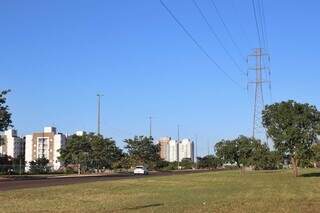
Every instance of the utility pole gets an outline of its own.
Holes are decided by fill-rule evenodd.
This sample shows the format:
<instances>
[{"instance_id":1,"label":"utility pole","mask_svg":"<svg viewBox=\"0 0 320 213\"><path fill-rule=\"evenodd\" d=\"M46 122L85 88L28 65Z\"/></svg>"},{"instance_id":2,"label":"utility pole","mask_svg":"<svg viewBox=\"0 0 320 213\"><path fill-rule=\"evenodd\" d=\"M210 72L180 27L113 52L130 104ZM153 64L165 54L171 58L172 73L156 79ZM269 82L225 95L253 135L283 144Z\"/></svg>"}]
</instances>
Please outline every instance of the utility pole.
<instances>
[{"instance_id":1,"label":"utility pole","mask_svg":"<svg viewBox=\"0 0 320 213\"><path fill-rule=\"evenodd\" d=\"M180 140L180 125L178 123L177 128L178 143Z\"/></svg>"},{"instance_id":2,"label":"utility pole","mask_svg":"<svg viewBox=\"0 0 320 213\"><path fill-rule=\"evenodd\" d=\"M266 137L266 134L264 129L262 125L262 112L264 108L264 104L263 85L267 83L269 84L270 93L271 91L270 71L266 63L265 59L267 58L268 62L270 61L270 58L268 54L263 51L265 50L261 48L257 48L253 50L253 54L249 55L247 61L249 65L250 63L249 59L254 58L255 62L255 67L249 67L249 70L251 70L255 71L255 78L253 81L249 81L248 84L254 84L255 86L254 108L253 117L253 122L252 137L255 138L260 138L261 139ZM267 70L269 70L268 75L264 75Z\"/></svg>"},{"instance_id":3,"label":"utility pole","mask_svg":"<svg viewBox=\"0 0 320 213\"><path fill-rule=\"evenodd\" d=\"M21 177L22 174L22 147L23 149L22 144L23 146L22 140L20 140L20 145L19 143L20 147L19 162L19 173Z\"/></svg>"},{"instance_id":4,"label":"utility pole","mask_svg":"<svg viewBox=\"0 0 320 213\"><path fill-rule=\"evenodd\" d=\"M101 120L100 122L101 110L101 97L104 95L100 94L97 94L98 99L97 108L97 134L99 137L100 133L100 124Z\"/></svg>"},{"instance_id":5,"label":"utility pole","mask_svg":"<svg viewBox=\"0 0 320 213\"><path fill-rule=\"evenodd\" d=\"M177 155L178 165L178 169L179 171L180 163L179 155L180 149L179 151L180 137L180 126L178 123L177 128L177 134L178 138L177 143Z\"/></svg>"},{"instance_id":6,"label":"utility pole","mask_svg":"<svg viewBox=\"0 0 320 213\"><path fill-rule=\"evenodd\" d=\"M152 121L153 117L151 116L148 117L149 121L149 136L151 139L152 135Z\"/></svg>"},{"instance_id":7,"label":"utility pole","mask_svg":"<svg viewBox=\"0 0 320 213\"><path fill-rule=\"evenodd\" d=\"M197 158L198 154L198 146L197 148L198 144L198 136L196 133L195 142L195 157L196 169L198 169L198 162Z\"/></svg>"}]
</instances>

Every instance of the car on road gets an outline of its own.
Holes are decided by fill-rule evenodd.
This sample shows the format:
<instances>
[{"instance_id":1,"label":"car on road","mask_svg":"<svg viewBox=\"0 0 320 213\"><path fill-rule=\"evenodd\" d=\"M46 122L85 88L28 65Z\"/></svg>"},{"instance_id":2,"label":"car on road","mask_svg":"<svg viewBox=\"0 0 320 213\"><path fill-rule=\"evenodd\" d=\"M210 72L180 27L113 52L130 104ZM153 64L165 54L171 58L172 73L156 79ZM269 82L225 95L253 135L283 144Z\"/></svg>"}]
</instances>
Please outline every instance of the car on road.
<instances>
[{"instance_id":1,"label":"car on road","mask_svg":"<svg viewBox=\"0 0 320 213\"><path fill-rule=\"evenodd\" d=\"M135 176L136 175L148 175L148 171L146 167L144 166L136 166L133 172Z\"/></svg>"}]
</instances>

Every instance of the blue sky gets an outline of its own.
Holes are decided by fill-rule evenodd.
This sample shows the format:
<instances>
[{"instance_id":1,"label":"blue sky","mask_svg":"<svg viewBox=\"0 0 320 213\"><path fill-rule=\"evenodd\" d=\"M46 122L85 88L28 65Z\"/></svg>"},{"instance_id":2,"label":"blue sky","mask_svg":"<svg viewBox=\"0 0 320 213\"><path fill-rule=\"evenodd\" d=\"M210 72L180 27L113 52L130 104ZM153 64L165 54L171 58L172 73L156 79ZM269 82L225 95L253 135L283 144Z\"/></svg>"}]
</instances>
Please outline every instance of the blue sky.
<instances>
[{"instance_id":1,"label":"blue sky","mask_svg":"<svg viewBox=\"0 0 320 213\"><path fill-rule=\"evenodd\" d=\"M106 136L115 138L121 147L122 139L148 133L148 115L154 116L154 137L167 136L177 137L176 125L181 124L181 137L194 137L197 133L199 141L198 148L200 154L207 153L207 146L223 138L232 138L241 134L250 135L252 127L252 113L253 87L247 92L238 88L207 59L177 25L157 0L121 1L77 1L73 0L39 1L16 1L2 0L0 4L0 67L1 79L0 89L12 89L8 99L13 116L14 125L22 135L41 130L43 126L54 125L63 133L72 133L77 130L96 131L96 93L103 93L102 106L102 131ZM317 0L303 1L284 1L267 0L265 4L265 8L272 69L272 102L290 99L319 105L319 56L318 51L320 47L318 22L320 4ZM210 32L198 13L191 0L166 0L167 4L185 26L217 62L235 79L246 88L246 77L239 74ZM257 47L257 40L251 4L251 0L215 0L225 21L244 55L250 54L252 48ZM241 58L229 39L215 12L210 5L209 0L197 0L224 43L244 70L247 64ZM270 97L266 90L265 98L270 104Z\"/></svg>"}]
</instances>

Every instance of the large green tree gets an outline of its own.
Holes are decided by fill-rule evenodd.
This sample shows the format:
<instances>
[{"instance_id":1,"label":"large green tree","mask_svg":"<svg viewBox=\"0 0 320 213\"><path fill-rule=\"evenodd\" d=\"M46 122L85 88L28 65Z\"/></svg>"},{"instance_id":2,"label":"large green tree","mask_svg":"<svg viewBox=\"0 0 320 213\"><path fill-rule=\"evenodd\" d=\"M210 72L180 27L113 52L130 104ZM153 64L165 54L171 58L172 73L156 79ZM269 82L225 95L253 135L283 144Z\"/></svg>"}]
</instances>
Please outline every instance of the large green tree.
<instances>
[{"instance_id":1,"label":"large green tree","mask_svg":"<svg viewBox=\"0 0 320 213\"><path fill-rule=\"evenodd\" d=\"M102 136L92 135L91 138L91 152L93 167L94 167L99 170L98 171L102 168L107 169L112 169L115 163L119 161L121 161L120 160L122 156L122 150L119 149L116 145L115 141L110 138L103 138Z\"/></svg>"},{"instance_id":2,"label":"large green tree","mask_svg":"<svg viewBox=\"0 0 320 213\"><path fill-rule=\"evenodd\" d=\"M113 167L117 169L123 169L127 170L132 166L132 161L128 153L125 153L123 151L119 160L114 162Z\"/></svg>"},{"instance_id":3,"label":"large green tree","mask_svg":"<svg viewBox=\"0 0 320 213\"><path fill-rule=\"evenodd\" d=\"M76 165L77 165L79 174L83 171L87 169L90 162L91 147L90 140L90 135L84 134L83 136L73 135L67 138L67 142L65 147L60 150L60 155L59 159L63 161L66 166L71 164Z\"/></svg>"},{"instance_id":4,"label":"large green tree","mask_svg":"<svg viewBox=\"0 0 320 213\"><path fill-rule=\"evenodd\" d=\"M70 136L67 143L66 147L60 150L61 155L60 158L66 166L72 164L78 166L78 173L80 173L89 169L96 169L99 173L103 169L112 169L115 163L120 160L122 155L122 151L116 146L115 141L110 138L104 138L100 135L95 135L93 133L85 134L81 136L75 135Z\"/></svg>"},{"instance_id":5,"label":"large green tree","mask_svg":"<svg viewBox=\"0 0 320 213\"><path fill-rule=\"evenodd\" d=\"M311 148L312 144L316 142L320 127L320 114L316 107L311 105L298 103L290 99L289 101L273 104L266 107L262 114L263 120L263 124L267 131L268 136L273 140L275 149L276 149L284 155L288 154L291 158L292 167L294 176L298 176L298 168L300 161L311 158L312 154Z\"/></svg>"},{"instance_id":6,"label":"large green tree","mask_svg":"<svg viewBox=\"0 0 320 213\"><path fill-rule=\"evenodd\" d=\"M238 150L236 141L234 140L222 140L216 144L215 147L217 158L218 156L221 160L222 158L223 163L230 163L232 164L236 163L239 168L240 166L240 158Z\"/></svg>"},{"instance_id":7,"label":"large green tree","mask_svg":"<svg viewBox=\"0 0 320 213\"><path fill-rule=\"evenodd\" d=\"M0 91L0 132L1 132L5 130L9 127L11 126L12 122L11 118L11 114L9 111L9 107L6 103L6 95L11 91L9 90L3 90L5 91ZM0 135L0 147L3 143L3 140Z\"/></svg>"},{"instance_id":8,"label":"large green tree","mask_svg":"<svg viewBox=\"0 0 320 213\"><path fill-rule=\"evenodd\" d=\"M275 169L279 168L282 156L276 151L270 151L269 147L265 144L259 142L255 142L251 145L253 145L253 150L251 158L251 163L257 170L262 169L266 170Z\"/></svg>"},{"instance_id":9,"label":"large green tree","mask_svg":"<svg viewBox=\"0 0 320 213\"><path fill-rule=\"evenodd\" d=\"M127 144L125 148L127 149L129 155L133 162L133 164L146 164L151 167L154 167L157 161L161 160L160 159L159 153L160 149L159 145L157 145L153 143L153 139L149 137L139 136L140 137L136 136L132 139L127 139L123 141Z\"/></svg>"},{"instance_id":10,"label":"large green tree","mask_svg":"<svg viewBox=\"0 0 320 213\"><path fill-rule=\"evenodd\" d=\"M279 167L280 158L278 152L271 152L266 144L261 143L261 141L250 137L243 136L239 136L239 137L233 140L223 140L216 144L215 148L217 157L223 161L223 163L236 163L238 167L252 166L256 169L275 169Z\"/></svg>"},{"instance_id":11,"label":"large green tree","mask_svg":"<svg viewBox=\"0 0 320 213\"><path fill-rule=\"evenodd\" d=\"M218 158L222 159L224 163L236 163L238 167L243 166L248 166L252 164L252 158L255 144L260 142L252 138L247 137L242 135L237 138L233 140L223 140L219 142L215 145L216 154Z\"/></svg>"}]
</instances>

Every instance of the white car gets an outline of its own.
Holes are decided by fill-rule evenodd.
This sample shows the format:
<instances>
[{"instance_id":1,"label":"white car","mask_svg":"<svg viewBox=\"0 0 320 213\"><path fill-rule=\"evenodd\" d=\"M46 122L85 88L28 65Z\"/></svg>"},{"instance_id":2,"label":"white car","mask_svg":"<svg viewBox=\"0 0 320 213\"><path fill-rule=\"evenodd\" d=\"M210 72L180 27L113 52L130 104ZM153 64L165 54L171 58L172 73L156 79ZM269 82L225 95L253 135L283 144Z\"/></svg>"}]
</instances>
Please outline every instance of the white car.
<instances>
[{"instance_id":1,"label":"white car","mask_svg":"<svg viewBox=\"0 0 320 213\"><path fill-rule=\"evenodd\" d=\"M148 175L148 169L147 171L146 167L142 166L136 166L133 172L135 176L136 175Z\"/></svg>"}]
</instances>

